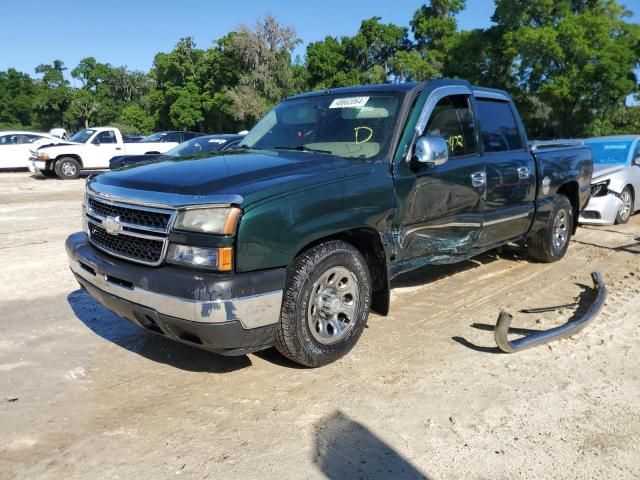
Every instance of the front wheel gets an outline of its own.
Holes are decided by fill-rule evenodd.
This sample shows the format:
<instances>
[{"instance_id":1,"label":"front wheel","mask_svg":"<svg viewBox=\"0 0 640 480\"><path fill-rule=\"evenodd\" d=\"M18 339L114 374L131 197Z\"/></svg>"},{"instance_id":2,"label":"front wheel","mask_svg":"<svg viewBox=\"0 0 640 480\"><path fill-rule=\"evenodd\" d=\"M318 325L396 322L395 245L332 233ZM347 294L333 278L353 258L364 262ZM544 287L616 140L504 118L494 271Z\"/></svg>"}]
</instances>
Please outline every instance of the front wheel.
<instances>
[{"instance_id":1,"label":"front wheel","mask_svg":"<svg viewBox=\"0 0 640 480\"><path fill-rule=\"evenodd\" d=\"M622 204L617 214L615 221L616 224L626 224L629 220L634 210L633 206L634 202L633 195L629 186L628 186L623 189L620 195L620 197Z\"/></svg>"},{"instance_id":2,"label":"front wheel","mask_svg":"<svg viewBox=\"0 0 640 480\"><path fill-rule=\"evenodd\" d=\"M527 249L528 256L537 261L545 263L551 263L563 258L567 251L573 230L574 219L572 206L568 198L564 195L558 194L554 199L549 217L546 226L531 237L528 242Z\"/></svg>"},{"instance_id":3,"label":"front wheel","mask_svg":"<svg viewBox=\"0 0 640 480\"><path fill-rule=\"evenodd\" d=\"M75 159L70 157L64 157L56 162L55 167L55 172L58 177L62 179L77 179L80 174L80 166L79 162Z\"/></svg>"},{"instance_id":4,"label":"front wheel","mask_svg":"<svg viewBox=\"0 0 640 480\"><path fill-rule=\"evenodd\" d=\"M309 367L318 367L331 363L348 353L356 343L361 335L366 324L371 302L371 294L370 274L364 256L351 244L338 240L333 240L317 245L298 256L288 270L287 279L283 299L280 324L276 338L275 346L283 355L296 362Z\"/></svg>"}]
</instances>

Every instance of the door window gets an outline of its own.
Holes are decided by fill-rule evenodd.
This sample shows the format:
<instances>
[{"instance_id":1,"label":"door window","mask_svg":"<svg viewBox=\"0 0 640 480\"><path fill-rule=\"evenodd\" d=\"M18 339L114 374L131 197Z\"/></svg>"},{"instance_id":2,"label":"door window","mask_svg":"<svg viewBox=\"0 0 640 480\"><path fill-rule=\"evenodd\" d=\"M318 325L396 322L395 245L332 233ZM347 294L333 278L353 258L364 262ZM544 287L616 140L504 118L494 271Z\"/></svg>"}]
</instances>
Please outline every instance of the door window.
<instances>
[{"instance_id":1,"label":"door window","mask_svg":"<svg viewBox=\"0 0 640 480\"><path fill-rule=\"evenodd\" d=\"M477 148L475 124L473 113L468 96L464 95L453 95L441 99L437 104L432 113L424 134L430 136L439 136L445 139L448 145L449 155L450 158L477 153Z\"/></svg>"},{"instance_id":2,"label":"door window","mask_svg":"<svg viewBox=\"0 0 640 480\"><path fill-rule=\"evenodd\" d=\"M22 135L22 143L23 143L27 144L32 143L42 138L41 136L29 134L24 134L26 135Z\"/></svg>"},{"instance_id":3,"label":"door window","mask_svg":"<svg viewBox=\"0 0 640 480\"><path fill-rule=\"evenodd\" d=\"M523 149L522 137L509 103L503 101L499 101L483 99L477 99L478 111L478 117L480 122L482 133L482 139L485 152L498 152Z\"/></svg>"},{"instance_id":4,"label":"door window","mask_svg":"<svg viewBox=\"0 0 640 480\"><path fill-rule=\"evenodd\" d=\"M103 131L98 134L96 138L96 141L101 144L113 144L117 143L116 136L114 131Z\"/></svg>"},{"instance_id":5,"label":"door window","mask_svg":"<svg viewBox=\"0 0 640 480\"><path fill-rule=\"evenodd\" d=\"M0 137L0 145L15 145L19 143L18 140L18 135L6 135Z\"/></svg>"},{"instance_id":6,"label":"door window","mask_svg":"<svg viewBox=\"0 0 640 480\"><path fill-rule=\"evenodd\" d=\"M162 140L164 142L171 142L182 143L181 133L179 132L174 132L166 135Z\"/></svg>"}]
</instances>

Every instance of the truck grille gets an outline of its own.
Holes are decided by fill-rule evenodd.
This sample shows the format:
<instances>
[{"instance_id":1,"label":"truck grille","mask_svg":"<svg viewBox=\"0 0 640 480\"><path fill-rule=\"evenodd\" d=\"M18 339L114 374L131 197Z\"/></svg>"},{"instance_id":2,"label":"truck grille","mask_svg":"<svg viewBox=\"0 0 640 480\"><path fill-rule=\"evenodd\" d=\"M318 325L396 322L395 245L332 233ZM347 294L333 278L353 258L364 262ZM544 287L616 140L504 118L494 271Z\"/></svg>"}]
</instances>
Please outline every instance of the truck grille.
<instances>
[{"instance_id":1,"label":"truck grille","mask_svg":"<svg viewBox=\"0 0 640 480\"><path fill-rule=\"evenodd\" d=\"M99 249L114 256L135 262L154 266L162 263L168 243L168 234L175 211L150 207L127 204L88 197L86 207L86 229L91 243Z\"/></svg>"},{"instance_id":2,"label":"truck grille","mask_svg":"<svg viewBox=\"0 0 640 480\"><path fill-rule=\"evenodd\" d=\"M151 264L156 264L161 261L164 247L164 239L154 240L143 238L130 236L125 234L112 235L108 233L101 227L90 222L88 227L90 240L93 244L112 254L140 262Z\"/></svg>"},{"instance_id":3,"label":"truck grille","mask_svg":"<svg viewBox=\"0 0 640 480\"><path fill-rule=\"evenodd\" d=\"M131 207L127 207L99 201L93 198L88 198L88 204L90 211L103 218L110 217L118 217L121 222L127 223L133 225L163 230L167 229L172 213L138 209Z\"/></svg>"}]
</instances>

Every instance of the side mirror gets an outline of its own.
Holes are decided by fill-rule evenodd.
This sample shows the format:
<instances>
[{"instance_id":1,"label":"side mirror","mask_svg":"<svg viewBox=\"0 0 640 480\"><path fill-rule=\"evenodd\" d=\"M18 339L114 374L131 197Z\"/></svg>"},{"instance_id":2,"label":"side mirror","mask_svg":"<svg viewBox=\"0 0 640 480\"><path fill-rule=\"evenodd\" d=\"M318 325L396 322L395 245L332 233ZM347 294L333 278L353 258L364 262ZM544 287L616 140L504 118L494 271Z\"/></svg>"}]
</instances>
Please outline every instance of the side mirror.
<instances>
[{"instance_id":1,"label":"side mirror","mask_svg":"<svg viewBox=\"0 0 640 480\"><path fill-rule=\"evenodd\" d=\"M448 146L446 141L442 137L434 136L422 136L417 139L413 157L414 161L423 166L431 168L441 165L447 162L448 158Z\"/></svg>"},{"instance_id":2,"label":"side mirror","mask_svg":"<svg viewBox=\"0 0 640 480\"><path fill-rule=\"evenodd\" d=\"M92 142L92 144L96 145L96 146L100 145L100 142L98 138L95 138Z\"/></svg>"}]
</instances>

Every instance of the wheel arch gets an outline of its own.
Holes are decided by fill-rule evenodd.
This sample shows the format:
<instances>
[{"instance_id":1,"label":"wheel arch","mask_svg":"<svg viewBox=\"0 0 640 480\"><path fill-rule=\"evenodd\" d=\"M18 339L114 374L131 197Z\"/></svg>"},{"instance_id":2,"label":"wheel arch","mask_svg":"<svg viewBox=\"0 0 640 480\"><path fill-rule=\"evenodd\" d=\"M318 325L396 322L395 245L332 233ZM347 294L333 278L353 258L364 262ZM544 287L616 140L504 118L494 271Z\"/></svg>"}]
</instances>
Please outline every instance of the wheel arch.
<instances>
[{"instance_id":1,"label":"wheel arch","mask_svg":"<svg viewBox=\"0 0 640 480\"><path fill-rule=\"evenodd\" d=\"M575 234L577 230L578 226L578 222L580 213L580 199L579 186L577 181L570 181L561 185L557 190L557 194L561 194L567 197L572 205L573 215L573 220L572 233Z\"/></svg>"},{"instance_id":2,"label":"wheel arch","mask_svg":"<svg viewBox=\"0 0 640 480\"><path fill-rule=\"evenodd\" d=\"M372 286L372 297L371 310L380 315L387 316L390 306L390 285L388 269L388 258L380 235L375 229L368 227L362 227L342 231L324 237L318 238L308 243L297 251L294 258L311 248L322 243L332 240L341 240L349 243L359 250L365 258L371 276Z\"/></svg>"},{"instance_id":3,"label":"wheel arch","mask_svg":"<svg viewBox=\"0 0 640 480\"><path fill-rule=\"evenodd\" d=\"M73 154L62 154L58 156L57 156L55 160L55 163L56 163L61 160L65 158L72 158L76 160L80 165L81 167L85 166L83 164L82 158L79 156L81 155ZM54 163L54 168L55 166L55 164Z\"/></svg>"}]
</instances>

